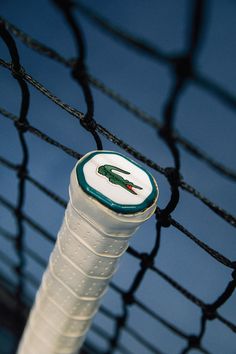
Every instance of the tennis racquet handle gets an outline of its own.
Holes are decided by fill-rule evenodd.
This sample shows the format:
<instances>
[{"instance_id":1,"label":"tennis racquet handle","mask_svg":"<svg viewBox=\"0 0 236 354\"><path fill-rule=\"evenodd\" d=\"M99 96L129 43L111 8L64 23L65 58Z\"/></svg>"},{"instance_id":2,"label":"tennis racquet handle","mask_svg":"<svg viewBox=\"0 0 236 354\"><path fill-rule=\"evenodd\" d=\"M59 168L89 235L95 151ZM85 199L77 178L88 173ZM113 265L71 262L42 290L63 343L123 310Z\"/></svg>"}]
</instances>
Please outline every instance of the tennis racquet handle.
<instances>
[{"instance_id":1,"label":"tennis racquet handle","mask_svg":"<svg viewBox=\"0 0 236 354\"><path fill-rule=\"evenodd\" d=\"M156 182L150 174L131 160L117 153L106 151L97 151L85 155L76 165L71 174L69 191L70 197L62 225L58 233L57 240L44 275L22 337L17 354L72 354L77 353L83 342L111 279L117 269L119 260L128 247L129 240L141 224L151 216L155 210L158 193Z\"/></svg>"}]
</instances>

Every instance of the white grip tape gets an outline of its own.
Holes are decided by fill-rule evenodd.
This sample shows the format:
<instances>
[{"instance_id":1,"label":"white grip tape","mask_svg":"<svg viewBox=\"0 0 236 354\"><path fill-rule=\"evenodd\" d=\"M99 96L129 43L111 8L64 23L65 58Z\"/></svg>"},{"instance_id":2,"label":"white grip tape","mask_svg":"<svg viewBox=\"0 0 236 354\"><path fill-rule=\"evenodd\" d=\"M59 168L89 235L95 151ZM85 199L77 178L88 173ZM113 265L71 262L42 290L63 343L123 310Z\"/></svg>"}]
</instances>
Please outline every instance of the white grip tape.
<instances>
[{"instance_id":1,"label":"white grip tape","mask_svg":"<svg viewBox=\"0 0 236 354\"><path fill-rule=\"evenodd\" d=\"M42 285L38 291L36 300L34 306L31 311L28 327L24 333L24 337L18 351L19 354L29 354L33 353L32 348L39 348L40 352L35 353L53 354L62 353L72 353L77 350L82 345L84 338L84 334L89 327L93 316L95 315L101 299L107 289L108 283L116 270L119 259L128 245L128 236L122 240L118 240L110 236L109 237L96 230L83 219L80 216L69 202L65 215L63 223L59 232L56 244L50 258L48 267L43 276ZM102 246L96 248L100 236L102 242ZM80 235L86 234L86 240L83 240ZM101 254L94 253L94 249L101 252Z\"/></svg>"},{"instance_id":2,"label":"white grip tape","mask_svg":"<svg viewBox=\"0 0 236 354\"><path fill-rule=\"evenodd\" d=\"M117 270L118 263L120 258L127 248L129 239L141 223L140 216L138 222L133 222L129 215L127 224L123 220L125 216L121 215L121 219L111 211L111 221L109 225L109 212L106 207L96 202L93 206L93 201L79 186L76 177L76 168L71 173L70 200L66 209L63 223L58 233L56 245L50 257L48 266L45 272L32 309L18 349L17 354L76 354L82 345L93 318L106 291L111 278ZM100 208L99 215L104 211L104 216L99 216L98 221L94 219L94 208ZM101 220L103 217L106 221L103 229ZM118 223L126 225L122 228L117 227ZM89 213L85 215L85 204Z\"/></svg>"}]
</instances>

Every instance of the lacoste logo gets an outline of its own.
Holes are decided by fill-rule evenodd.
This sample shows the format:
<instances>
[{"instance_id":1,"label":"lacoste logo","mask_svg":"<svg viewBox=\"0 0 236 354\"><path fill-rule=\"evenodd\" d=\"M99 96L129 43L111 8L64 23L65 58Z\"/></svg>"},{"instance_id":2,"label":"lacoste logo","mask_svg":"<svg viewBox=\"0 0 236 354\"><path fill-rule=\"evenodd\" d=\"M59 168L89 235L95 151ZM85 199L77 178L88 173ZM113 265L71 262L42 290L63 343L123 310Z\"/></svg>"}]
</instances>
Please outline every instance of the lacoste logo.
<instances>
[{"instance_id":1,"label":"lacoste logo","mask_svg":"<svg viewBox=\"0 0 236 354\"><path fill-rule=\"evenodd\" d=\"M130 173L117 167L110 165L106 165L108 164L101 166L98 169L98 173L108 178L108 180L112 183L120 186L129 192L136 195L138 194L133 190L133 188L141 190L144 189L134 184L128 180L126 180L121 176L112 171L116 171L120 172L124 174L129 175Z\"/></svg>"}]
</instances>

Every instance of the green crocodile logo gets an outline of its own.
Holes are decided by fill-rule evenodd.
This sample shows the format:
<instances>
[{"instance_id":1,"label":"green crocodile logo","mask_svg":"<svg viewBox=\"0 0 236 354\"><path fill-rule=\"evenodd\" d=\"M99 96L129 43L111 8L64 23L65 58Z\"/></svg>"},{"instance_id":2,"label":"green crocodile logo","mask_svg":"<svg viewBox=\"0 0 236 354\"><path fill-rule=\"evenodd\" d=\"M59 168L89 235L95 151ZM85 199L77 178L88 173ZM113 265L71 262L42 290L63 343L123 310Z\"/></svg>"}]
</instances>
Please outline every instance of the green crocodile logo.
<instances>
[{"instance_id":1,"label":"green crocodile logo","mask_svg":"<svg viewBox=\"0 0 236 354\"><path fill-rule=\"evenodd\" d=\"M112 171L116 171L120 172L124 174L129 175L130 173L117 167L110 165L106 165L108 164L101 166L98 169L98 173L108 178L109 181L114 184L119 185L126 190L131 193L137 195L137 193L132 189L135 188L140 190L144 189L134 184L128 180L126 180L121 176Z\"/></svg>"}]
</instances>

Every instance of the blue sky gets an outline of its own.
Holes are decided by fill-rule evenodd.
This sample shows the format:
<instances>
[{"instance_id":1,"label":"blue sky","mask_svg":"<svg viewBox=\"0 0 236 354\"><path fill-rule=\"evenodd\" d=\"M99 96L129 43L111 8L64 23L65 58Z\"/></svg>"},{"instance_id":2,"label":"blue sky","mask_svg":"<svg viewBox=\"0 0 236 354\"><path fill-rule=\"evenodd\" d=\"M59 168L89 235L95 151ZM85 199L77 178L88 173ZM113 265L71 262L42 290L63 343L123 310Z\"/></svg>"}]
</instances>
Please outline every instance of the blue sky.
<instances>
[{"instance_id":1,"label":"blue sky","mask_svg":"<svg viewBox=\"0 0 236 354\"><path fill-rule=\"evenodd\" d=\"M173 80L170 70L167 66L135 51L114 40L96 27L77 11L76 15L80 19L87 45L87 65L91 74L154 117L160 122L163 118L163 107L168 98ZM152 43L168 54L184 51L186 47L186 37L189 33L190 7L191 1L151 0L145 1L89 1L85 3L118 26ZM232 169L235 165L235 111L223 103L213 95L191 82L180 97L175 116L175 127L183 136ZM167 228L162 231L161 247L155 263L158 267L206 302L212 302L221 294L230 280L230 270L217 262L174 228ZM236 5L234 1L207 1L208 7L206 18L205 35L195 64L200 73L223 87L236 96L236 80L235 17ZM72 36L57 9L48 1L35 2L23 0L19 4L14 0L1 1L1 15L27 33L69 58L76 55ZM173 160L165 144L151 127L147 126L94 87L95 120L163 167L173 166ZM172 215L203 241L230 259L235 260L236 241L233 227L221 219L195 198L181 190L180 202ZM83 154L96 148L92 136L82 128L77 120L51 102L34 88L30 86L31 102L28 118L31 124L66 145ZM200 310L159 277L149 271L137 292L137 297L159 314L188 333L197 334L199 330ZM26 71L64 101L84 112L86 108L81 90L72 79L68 69L28 49L17 40L22 65ZM28 133L26 137L30 150L30 174L67 200L69 176L75 163L74 159L54 147L43 142ZM230 212L234 213L235 189L231 180L220 175L181 148L181 173L186 181L195 187L210 199ZM178 338L135 307L130 312L129 325L167 354L178 354L185 345L184 340ZM33 186L28 183L25 211L52 233L56 237L64 213L63 209L41 193ZM203 345L213 354L235 354L235 334L216 320L208 323ZM18 163L21 158L21 151L14 124L0 116L0 155ZM5 69L0 68L0 105L15 114L19 113L20 92L16 82ZM129 287L139 267L138 261L126 254L113 281L125 289ZM155 239L155 221L153 217L138 232L132 240L132 246L141 252L150 251ZM1 194L15 203L17 192L17 181L14 173L1 167L0 174ZM47 241L42 239L37 233L26 227L25 245L47 258L53 246ZM170 198L169 185L163 176L150 169L157 181L160 190L159 207L164 207ZM236 298L235 293L228 302L220 308L219 313L236 324L235 304ZM136 354L145 354L150 352L124 332L120 341ZM111 289L104 300L104 304L118 315L121 310L121 300ZM15 224L12 215L0 205L0 225L15 233ZM113 333L113 323L100 314L94 320L109 333ZM26 269L40 279L43 270L28 257ZM11 257L17 260L14 250L6 241L0 240L0 248ZM105 348L107 343L91 332L88 338L99 347ZM124 151L102 137L104 148L120 152ZM15 282L15 275L0 261L0 270ZM9 54L1 41L0 47L1 58L9 61ZM27 285L27 294L32 298L36 292L31 285Z\"/></svg>"}]
</instances>

